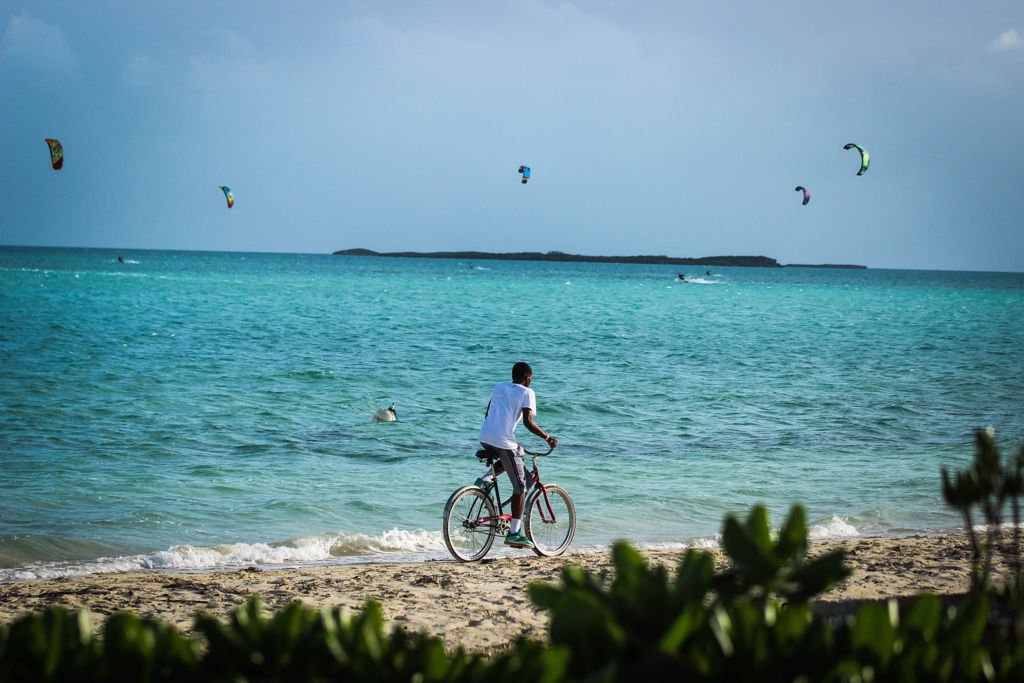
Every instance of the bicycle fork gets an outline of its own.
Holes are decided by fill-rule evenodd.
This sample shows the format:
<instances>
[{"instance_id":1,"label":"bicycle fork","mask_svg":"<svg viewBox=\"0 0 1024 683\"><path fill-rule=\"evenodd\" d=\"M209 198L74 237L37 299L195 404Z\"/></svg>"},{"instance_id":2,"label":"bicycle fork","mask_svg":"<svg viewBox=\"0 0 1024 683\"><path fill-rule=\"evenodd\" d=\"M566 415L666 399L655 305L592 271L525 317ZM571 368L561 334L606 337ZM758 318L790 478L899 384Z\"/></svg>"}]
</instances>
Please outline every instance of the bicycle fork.
<instances>
[{"instance_id":1,"label":"bicycle fork","mask_svg":"<svg viewBox=\"0 0 1024 683\"><path fill-rule=\"evenodd\" d=\"M553 524L557 522L553 508L548 497L546 488L541 485L540 489L544 504L543 506L539 505L539 501L537 501L537 508L539 512L542 523L547 524ZM545 514L545 507L547 511Z\"/></svg>"}]
</instances>

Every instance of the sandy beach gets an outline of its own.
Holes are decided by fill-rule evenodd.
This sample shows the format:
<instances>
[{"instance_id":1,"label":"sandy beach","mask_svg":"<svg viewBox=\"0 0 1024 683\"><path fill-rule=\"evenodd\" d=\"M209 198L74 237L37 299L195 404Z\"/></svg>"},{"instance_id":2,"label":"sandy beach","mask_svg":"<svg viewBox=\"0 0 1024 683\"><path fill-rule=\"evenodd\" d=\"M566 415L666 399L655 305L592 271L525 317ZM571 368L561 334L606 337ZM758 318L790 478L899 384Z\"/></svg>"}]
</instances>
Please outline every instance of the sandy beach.
<instances>
[{"instance_id":1,"label":"sandy beach","mask_svg":"<svg viewBox=\"0 0 1024 683\"><path fill-rule=\"evenodd\" d=\"M272 611L296 599L312 606L346 607L357 611L369 597L380 602L389 624L441 636L449 647L462 646L471 651L487 653L499 651L515 636L546 637L547 615L534 609L523 588L533 581L558 582L560 569L568 562L599 572L611 570L609 553L582 554L561 558L540 558L525 553L521 556L470 564L442 561L413 564L372 564L274 570L249 569L217 573L146 573L112 574L0 584L0 623L8 623L22 614L52 605L92 610L99 622L116 611L128 610L172 623L185 632L191 632L193 615L200 610L222 617L252 596L259 595ZM970 549L965 535L864 538L813 543L811 556L845 546L853 573L847 581L822 596L818 606L826 611L843 609L855 601L908 596L924 591L951 596L969 589ZM649 562L674 567L682 552L646 551ZM724 556L715 549L717 563L724 567Z\"/></svg>"}]
</instances>

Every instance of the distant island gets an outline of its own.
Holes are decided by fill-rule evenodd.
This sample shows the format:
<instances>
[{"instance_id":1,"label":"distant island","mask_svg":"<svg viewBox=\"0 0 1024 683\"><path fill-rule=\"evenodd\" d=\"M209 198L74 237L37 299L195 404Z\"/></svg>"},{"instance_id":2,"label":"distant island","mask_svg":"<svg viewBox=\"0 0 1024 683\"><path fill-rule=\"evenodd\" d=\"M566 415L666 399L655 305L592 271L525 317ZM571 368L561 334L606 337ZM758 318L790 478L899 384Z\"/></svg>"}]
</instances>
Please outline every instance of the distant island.
<instances>
[{"instance_id":1,"label":"distant island","mask_svg":"<svg viewBox=\"0 0 1024 683\"><path fill-rule=\"evenodd\" d=\"M570 254L561 251L497 253L470 251L448 252L387 252L383 253L361 248L334 251L333 255L447 259L566 262L615 263L686 266L725 266L775 268L793 267L806 268L829 268L866 269L866 266L843 264L781 264L775 259L763 256L714 256L695 258L680 258L661 255L613 256L597 256Z\"/></svg>"}]
</instances>

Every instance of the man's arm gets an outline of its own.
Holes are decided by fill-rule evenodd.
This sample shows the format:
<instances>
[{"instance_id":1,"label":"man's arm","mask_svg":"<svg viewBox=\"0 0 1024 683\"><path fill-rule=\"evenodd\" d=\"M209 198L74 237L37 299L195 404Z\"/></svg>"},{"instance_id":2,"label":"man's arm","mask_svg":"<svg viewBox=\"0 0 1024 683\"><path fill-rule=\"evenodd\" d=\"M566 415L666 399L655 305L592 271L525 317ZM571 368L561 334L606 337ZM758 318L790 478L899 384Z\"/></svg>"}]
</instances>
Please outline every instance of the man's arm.
<instances>
[{"instance_id":1,"label":"man's arm","mask_svg":"<svg viewBox=\"0 0 1024 683\"><path fill-rule=\"evenodd\" d=\"M534 420L532 411L526 407L522 409L523 424L530 432L545 440L552 449L557 445L557 438L545 433Z\"/></svg>"}]
</instances>

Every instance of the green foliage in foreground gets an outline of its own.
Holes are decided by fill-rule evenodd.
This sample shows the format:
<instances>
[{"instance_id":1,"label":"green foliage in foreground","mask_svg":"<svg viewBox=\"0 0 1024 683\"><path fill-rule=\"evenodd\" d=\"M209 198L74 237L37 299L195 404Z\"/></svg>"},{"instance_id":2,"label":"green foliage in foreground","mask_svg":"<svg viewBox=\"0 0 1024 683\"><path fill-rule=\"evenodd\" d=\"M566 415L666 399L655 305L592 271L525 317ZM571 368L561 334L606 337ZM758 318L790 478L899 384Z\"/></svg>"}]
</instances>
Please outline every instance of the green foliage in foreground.
<instances>
[{"instance_id":1,"label":"green foliage in foreground","mask_svg":"<svg viewBox=\"0 0 1024 683\"><path fill-rule=\"evenodd\" d=\"M0 681L454 681L463 682L632 681L650 678L689 681L1024 681L1024 664L1019 533L1009 545L991 530L1008 502L1018 522L1024 449L1009 466L1004 466L990 434L979 432L977 453L969 471L943 474L944 495L971 523L977 507L989 524L984 542L972 534L976 571L973 591L954 605L924 594L906 603L868 603L848 617L830 619L814 614L809 600L848 576L842 550L808 561L806 524L802 508L794 507L777 534L772 533L766 509L756 506L746 520L727 517L721 535L730 568L717 572L710 553L688 550L674 571L648 565L637 551L623 542L613 547L614 576L611 580L569 565L563 569L559 586L536 583L529 589L535 605L550 612L550 646L522 639L496 659L446 649L440 638L385 629L380 607L370 600L359 614L292 604L273 615L264 614L258 599L243 605L225 622L200 614L196 619L196 636L186 637L170 625L124 612L112 616L99 636L88 613L51 608L0 628ZM1010 553L1014 575L1004 587L991 587L991 560L996 551Z\"/></svg>"},{"instance_id":2,"label":"green foliage in foreground","mask_svg":"<svg viewBox=\"0 0 1024 683\"><path fill-rule=\"evenodd\" d=\"M959 510L972 546L972 579L975 590L985 591L990 587L993 557L998 552L1009 558L1017 580L1021 575L1021 497L1024 492L1024 443L1012 460L1004 463L992 430L975 430L975 455L969 469L952 473L942 468L942 491L947 504ZM1008 502L1010 507L1012 531L1009 541L1002 532ZM975 531L976 513L980 512L985 524L983 538Z\"/></svg>"},{"instance_id":3,"label":"green foliage in foreground","mask_svg":"<svg viewBox=\"0 0 1024 683\"><path fill-rule=\"evenodd\" d=\"M806 561L806 527L801 509L795 507L774 541L765 510L756 508L745 522L727 519L722 542L734 568L716 575L709 554L688 550L671 580L663 568L647 566L639 553L624 543L614 546L615 578L608 584L576 567L565 567L560 587L537 584L530 589L536 604L551 611L551 642L570 651L568 675L575 680L636 680L641 677L669 676L682 681L961 681L1024 680L1024 662L1013 646L1008 626L990 624L988 598L982 593L971 594L957 607L944 606L936 596L921 595L902 609L895 602L866 604L848 618L832 620L813 614L808 599L848 576L840 552Z\"/></svg>"}]
</instances>

